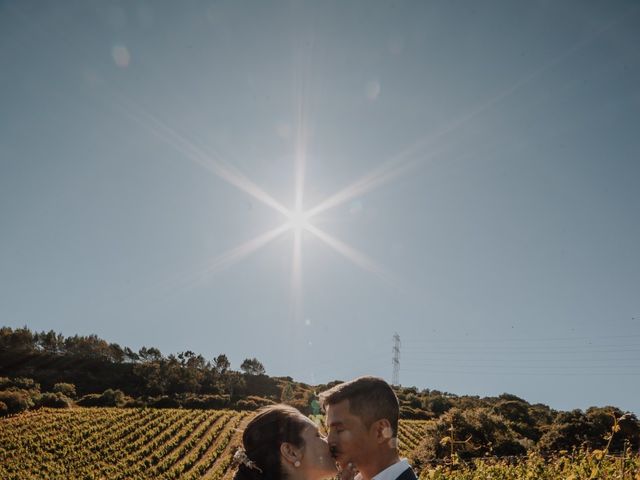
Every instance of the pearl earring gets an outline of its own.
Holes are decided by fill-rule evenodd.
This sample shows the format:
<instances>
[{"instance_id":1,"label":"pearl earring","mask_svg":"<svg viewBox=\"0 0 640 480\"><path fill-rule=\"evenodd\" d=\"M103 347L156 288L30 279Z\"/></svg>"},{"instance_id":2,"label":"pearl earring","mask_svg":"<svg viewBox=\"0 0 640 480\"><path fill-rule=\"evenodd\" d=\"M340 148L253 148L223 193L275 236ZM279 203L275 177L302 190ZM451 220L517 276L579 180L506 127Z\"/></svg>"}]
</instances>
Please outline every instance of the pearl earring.
<instances>
[{"instance_id":1,"label":"pearl earring","mask_svg":"<svg viewBox=\"0 0 640 480\"><path fill-rule=\"evenodd\" d=\"M296 468L301 466L301 462L298 460L297 459L294 463L294 465Z\"/></svg>"}]
</instances>

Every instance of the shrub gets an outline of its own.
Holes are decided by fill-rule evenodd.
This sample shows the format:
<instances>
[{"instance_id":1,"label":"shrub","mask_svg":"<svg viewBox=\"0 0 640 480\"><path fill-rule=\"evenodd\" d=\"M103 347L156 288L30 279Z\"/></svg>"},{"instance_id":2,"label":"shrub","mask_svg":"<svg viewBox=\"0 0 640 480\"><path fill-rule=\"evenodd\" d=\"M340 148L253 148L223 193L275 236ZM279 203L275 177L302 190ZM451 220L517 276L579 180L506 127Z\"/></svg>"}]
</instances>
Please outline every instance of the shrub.
<instances>
[{"instance_id":1,"label":"shrub","mask_svg":"<svg viewBox=\"0 0 640 480\"><path fill-rule=\"evenodd\" d=\"M52 391L56 393L60 393L70 398L76 398L76 389L74 384L70 383L56 383L53 387Z\"/></svg>"},{"instance_id":2,"label":"shrub","mask_svg":"<svg viewBox=\"0 0 640 480\"><path fill-rule=\"evenodd\" d=\"M34 406L34 404L28 392L21 390L12 390L8 391L0 391L0 402L4 403L7 408L7 414L13 414L22 412Z\"/></svg>"},{"instance_id":3,"label":"shrub","mask_svg":"<svg viewBox=\"0 0 640 480\"><path fill-rule=\"evenodd\" d=\"M104 401L104 406L109 406L118 407L123 405L126 401L125 396L123 392L119 390L108 389L103 392L102 397L103 403Z\"/></svg>"},{"instance_id":4,"label":"shrub","mask_svg":"<svg viewBox=\"0 0 640 480\"><path fill-rule=\"evenodd\" d=\"M241 399L242 400L238 400L235 404L235 408L238 410L247 410L251 411L256 410L260 408L260 405L254 401L253 400L249 400Z\"/></svg>"},{"instance_id":5,"label":"shrub","mask_svg":"<svg viewBox=\"0 0 640 480\"><path fill-rule=\"evenodd\" d=\"M155 408L179 408L183 405L176 399L168 396L163 396L149 402L149 406Z\"/></svg>"},{"instance_id":6,"label":"shrub","mask_svg":"<svg viewBox=\"0 0 640 480\"><path fill-rule=\"evenodd\" d=\"M37 391L40 389L40 385L30 378L22 377L11 378L7 377L0 377L0 390L15 389Z\"/></svg>"},{"instance_id":7,"label":"shrub","mask_svg":"<svg viewBox=\"0 0 640 480\"><path fill-rule=\"evenodd\" d=\"M22 377L18 377L11 380L12 386L19 389L28 390L40 390L40 385L30 378Z\"/></svg>"},{"instance_id":8,"label":"shrub","mask_svg":"<svg viewBox=\"0 0 640 480\"><path fill-rule=\"evenodd\" d=\"M144 398L140 397L141 398L134 398L127 401L123 406L123 407L128 408L144 408L148 406L148 405Z\"/></svg>"},{"instance_id":9,"label":"shrub","mask_svg":"<svg viewBox=\"0 0 640 480\"><path fill-rule=\"evenodd\" d=\"M194 396L186 398L182 403L184 408L193 409L218 409L228 407L230 399L228 395L203 395L199 396Z\"/></svg>"},{"instance_id":10,"label":"shrub","mask_svg":"<svg viewBox=\"0 0 640 480\"><path fill-rule=\"evenodd\" d=\"M276 402L267 398L262 397L258 396L248 395L245 400L254 402L261 407L264 406L272 405L276 404Z\"/></svg>"},{"instance_id":11,"label":"shrub","mask_svg":"<svg viewBox=\"0 0 640 480\"><path fill-rule=\"evenodd\" d=\"M601 449L607 445L608 441L607 436L611 433L614 423L613 414L617 419L623 416L623 412L613 407L590 407L586 413L579 410L574 410L570 412L559 412L553 422L546 430L540 439L537 446L540 451L544 453L561 450L570 450L575 447L583 447ZM609 447L611 451L618 452L623 451L627 442L632 449L637 449L640 444L640 424L634 414L627 414L620 422Z\"/></svg>"},{"instance_id":12,"label":"shrub","mask_svg":"<svg viewBox=\"0 0 640 480\"><path fill-rule=\"evenodd\" d=\"M124 393L119 390L106 389L102 394L89 394L82 397L77 403L79 406L88 407L119 407L125 404L126 400Z\"/></svg>"},{"instance_id":13,"label":"shrub","mask_svg":"<svg viewBox=\"0 0 640 480\"><path fill-rule=\"evenodd\" d=\"M538 443L538 449L545 453L562 450L570 450L574 447L578 447L588 441L589 423L584 413L577 409L570 412L561 412L557 414L552 425L545 432Z\"/></svg>"},{"instance_id":14,"label":"shrub","mask_svg":"<svg viewBox=\"0 0 640 480\"><path fill-rule=\"evenodd\" d=\"M283 402L301 411L305 415L310 415L314 413L309 401L305 398L296 398L287 402Z\"/></svg>"},{"instance_id":15,"label":"shrub","mask_svg":"<svg viewBox=\"0 0 640 480\"><path fill-rule=\"evenodd\" d=\"M206 401L210 408L225 408L229 406L230 400L230 395L211 395L206 397L207 399Z\"/></svg>"},{"instance_id":16,"label":"shrub","mask_svg":"<svg viewBox=\"0 0 640 480\"><path fill-rule=\"evenodd\" d=\"M419 469L434 459L448 457L451 452L451 426L453 425L454 452L462 459L487 455L521 455L526 453L525 447L520 443L517 435L509 427L504 418L494 413L488 408L479 407L467 410L453 408L435 420L429 421L426 426L426 435L412 454L412 464Z\"/></svg>"},{"instance_id":17,"label":"shrub","mask_svg":"<svg viewBox=\"0 0 640 480\"><path fill-rule=\"evenodd\" d=\"M187 409L206 409L206 401L201 397L196 396L192 397L188 397L182 401L182 406Z\"/></svg>"},{"instance_id":18,"label":"shrub","mask_svg":"<svg viewBox=\"0 0 640 480\"><path fill-rule=\"evenodd\" d=\"M422 405L423 409L427 409L437 416L439 416L445 413L450 410L453 406L451 400L444 396L440 395L435 395L437 396L429 397L423 400Z\"/></svg>"},{"instance_id":19,"label":"shrub","mask_svg":"<svg viewBox=\"0 0 640 480\"><path fill-rule=\"evenodd\" d=\"M77 405L84 407L96 407L101 406L101 400L102 394L87 394L77 401Z\"/></svg>"},{"instance_id":20,"label":"shrub","mask_svg":"<svg viewBox=\"0 0 640 480\"><path fill-rule=\"evenodd\" d=\"M423 410L410 407L411 406L400 406L400 419L430 419L434 416L431 412L427 412Z\"/></svg>"},{"instance_id":21,"label":"shrub","mask_svg":"<svg viewBox=\"0 0 640 480\"><path fill-rule=\"evenodd\" d=\"M62 393L58 392L47 392L42 394L38 403L38 407L61 408L70 408L73 404L72 400Z\"/></svg>"}]
</instances>

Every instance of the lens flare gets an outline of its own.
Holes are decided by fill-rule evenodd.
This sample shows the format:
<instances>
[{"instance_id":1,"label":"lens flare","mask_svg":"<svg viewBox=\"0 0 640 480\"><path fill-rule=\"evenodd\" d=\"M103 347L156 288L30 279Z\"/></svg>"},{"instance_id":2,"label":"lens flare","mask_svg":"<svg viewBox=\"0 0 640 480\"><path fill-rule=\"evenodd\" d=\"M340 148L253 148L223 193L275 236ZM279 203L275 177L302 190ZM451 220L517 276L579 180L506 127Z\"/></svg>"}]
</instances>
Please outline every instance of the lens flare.
<instances>
[{"instance_id":1,"label":"lens flare","mask_svg":"<svg viewBox=\"0 0 640 480\"><path fill-rule=\"evenodd\" d=\"M289 220L288 225L294 232L299 233L310 228L309 215L305 212L299 211L295 211L288 214Z\"/></svg>"}]
</instances>

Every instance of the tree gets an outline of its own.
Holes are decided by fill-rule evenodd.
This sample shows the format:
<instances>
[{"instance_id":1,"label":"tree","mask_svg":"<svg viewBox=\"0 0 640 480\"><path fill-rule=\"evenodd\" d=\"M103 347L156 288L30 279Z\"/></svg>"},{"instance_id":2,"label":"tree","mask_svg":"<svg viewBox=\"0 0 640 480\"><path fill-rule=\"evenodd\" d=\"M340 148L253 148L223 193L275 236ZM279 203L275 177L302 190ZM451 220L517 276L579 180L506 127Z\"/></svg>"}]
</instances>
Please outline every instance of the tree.
<instances>
[{"instance_id":1,"label":"tree","mask_svg":"<svg viewBox=\"0 0 640 480\"><path fill-rule=\"evenodd\" d=\"M636 416L630 413L626 413L615 407L609 406L607 407L591 407L585 411L585 415L590 427L589 436L589 445L593 448L602 448L609 444L609 451L620 452L624 450L626 443L634 450L637 450L640 440L640 424ZM612 439L608 437L613 433ZM619 419L616 423L614 419Z\"/></svg>"},{"instance_id":2,"label":"tree","mask_svg":"<svg viewBox=\"0 0 640 480\"><path fill-rule=\"evenodd\" d=\"M539 428L537 428L534 420L530 414L529 404L522 400L505 399L497 402L493 408L493 411L508 421L509 427L519 434L534 441L539 441L541 434ZM500 398L519 398L512 395L504 394Z\"/></svg>"},{"instance_id":3,"label":"tree","mask_svg":"<svg viewBox=\"0 0 640 480\"><path fill-rule=\"evenodd\" d=\"M542 436L538 444L538 448L544 452L549 452L563 450L571 450L572 447L578 447L589 441L589 433L590 427L589 422L584 413L578 409L568 412L559 412L551 425Z\"/></svg>"},{"instance_id":4,"label":"tree","mask_svg":"<svg viewBox=\"0 0 640 480\"><path fill-rule=\"evenodd\" d=\"M123 352L125 361L128 361L134 363L140 360L140 356L130 348L129 347L125 347Z\"/></svg>"},{"instance_id":5,"label":"tree","mask_svg":"<svg viewBox=\"0 0 640 480\"><path fill-rule=\"evenodd\" d=\"M109 356L111 360L116 363L123 363L125 356L125 352L119 344L115 343L110 343L108 347Z\"/></svg>"},{"instance_id":6,"label":"tree","mask_svg":"<svg viewBox=\"0 0 640 480\"><path fill-rule=\"evenodd\" d=\"M56 334L52 329L48 332L42 332L39 334L35 334L35 338L37 339L37 344L42 351L52 354L56 354L60 353L63 349L64 343L64 337L60 334Z\"/></svg>"},{"instance_id":7,"label":"tree","mask_svg":"<svg viewBox=\"0 0 640 480\"><path fill-rule=\"evenodd\" d=\"M188 362L196 357L182 354L182 359L170 354L166 361L161 362L162 368L162 374L168 384L167 393L177 393L198 392L203 375L201 370L187 366Z\"/></svg>"},{"instance_id":8,"label":"tree","mask_svg":"<svg viewBox=\"0 0 640 480\"><path fill-rule=\"evenodd\" d=\"M240 367L243 372L248 375L265 375L265 369L261 362L254 358L248 359L248 358L243 361Z\"/></svg>"},{"instance_id":9,"label":"tree","mask_svg":"<svg viewBox=\"0 0 640 480\"><path fill-rule=\"evenodd\" d=\"M34 350L35 346L35 341L33 333L25 326L25 327L13 330L9 327L3 327L0 331L0 348L16 352L30 352Z\"/></svg>"},{"instance_id":10,"label":"tree","mask_svg":"<svg viewBox=\"0 0 640 480\"><path fill-rule=\"evenodd\" d=\"M280 398L281 403L287 403L291 402L294 398L294 391L291 382L287 382L282 390Z\"/></svg>"},{"instance_id":11,"label":"tree","mask_svg":"<svg viewBox=\"0 0 640 480\"><path fill-rule=\"evenodd\" d=\"M167 388L167 382L166 375L164 375L159 361L146 361L148 362L138 363L133 366L133 374L138 377L142 387L141 390L147 394L154 395L160 395L165 393Z\"/></svg>"},{"instance_id":12,"label":"tree","mask_svg":"<svg viewBox=\"0 0 640 480\"><path fill-rule=\"evenodd\" d=\"M140 359L144 362L155 361L159 361L162 357L160 350L154 347L148 348L144 346L138 352Z\"/></svg>"},{"instance_id":13,"label":"tree","mask_svg":"<svg viewBox=\"0 0 640 480\"><path fill-rule=\"evenodd\" d=\"M75 335L72 337L67 337L64 342L64 347L67 354L78 357L87 359L88 358L112 361L117 361L115 350L112 351L112 349L109 343L93 334L88 336L81 336Z\"/></svg>"},{"instance_id":14,"label":"tree","mask_svg":"<svg viewBox=\"0 0 640 480\"><path fill-rule=\"evenodd\" d=\"M235 401L236 399L246 395L246 383L245 379L239 372L233 371L229 371L224 377L224 389L229 395L232 401Z\"/></svg>"},{"instance_id":15,"label":"tree","mask_svg":"<svg viewBox=\"0 0 640 480\"><path fill-rule=\"evenodd\" d=\"M214 364L214 368L217 372L221 374L225 374L230 367L230 363L226 355L224 354L220 354L215 358L213 362Z\"/></svg>"},{"instance_id":16,"label":"tree","mask_svg":"<svg viewBox=\"0 0 640 480\"><path fill-rule=\"evenodd\" d=\"M425 398L422 403L422 408L429 410L434 414L438 416L442 415L453 407L453 403L446 397L442 395L438 395Z\"/></svg>"}]
</instances>

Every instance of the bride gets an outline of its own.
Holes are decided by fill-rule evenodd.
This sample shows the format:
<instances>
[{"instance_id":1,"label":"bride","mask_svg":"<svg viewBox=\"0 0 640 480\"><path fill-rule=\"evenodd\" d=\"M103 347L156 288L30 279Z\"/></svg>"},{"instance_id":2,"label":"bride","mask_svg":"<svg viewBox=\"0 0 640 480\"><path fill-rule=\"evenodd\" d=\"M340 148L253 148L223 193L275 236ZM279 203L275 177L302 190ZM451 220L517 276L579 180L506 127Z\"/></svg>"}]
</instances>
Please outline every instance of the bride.
<instances>
[{"instance_id":1,"label":"bride","mask_svg":"<svg viewBox=\"0 0 640 480\"><path fill-rule=\"evenodd\" d=\"M243 447L236 452L234 460L239 466L233 480L318 480L335 476L337 472L335 461L331 456L328 444L314 423L295 408L285 405L273 405L260 410L245 427L242 439Z\"/></svg>"}]
</instances>

